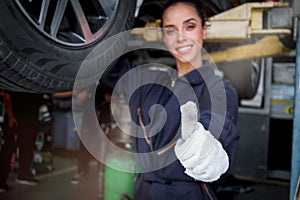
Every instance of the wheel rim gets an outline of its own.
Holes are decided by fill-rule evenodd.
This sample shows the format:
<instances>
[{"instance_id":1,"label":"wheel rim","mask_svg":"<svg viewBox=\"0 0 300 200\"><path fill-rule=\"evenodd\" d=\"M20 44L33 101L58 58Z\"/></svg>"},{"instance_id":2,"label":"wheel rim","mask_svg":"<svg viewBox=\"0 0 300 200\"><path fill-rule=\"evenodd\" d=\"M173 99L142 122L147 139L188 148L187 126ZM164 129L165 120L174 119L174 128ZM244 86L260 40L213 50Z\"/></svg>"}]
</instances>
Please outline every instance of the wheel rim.
<instances>
[{"instance_id":1,"label":"wheel rim","mask_svg":"<svg viewBox=\"0 0 300 200\"><path fill-rule=\"evenodd\" d=\"M31 24L40 32L52 40L58 43L69 46L85 46L93 43L104 37L114 22L120 0L41 0L15 0L15 2Z\"/></svg>"}]
</instances>

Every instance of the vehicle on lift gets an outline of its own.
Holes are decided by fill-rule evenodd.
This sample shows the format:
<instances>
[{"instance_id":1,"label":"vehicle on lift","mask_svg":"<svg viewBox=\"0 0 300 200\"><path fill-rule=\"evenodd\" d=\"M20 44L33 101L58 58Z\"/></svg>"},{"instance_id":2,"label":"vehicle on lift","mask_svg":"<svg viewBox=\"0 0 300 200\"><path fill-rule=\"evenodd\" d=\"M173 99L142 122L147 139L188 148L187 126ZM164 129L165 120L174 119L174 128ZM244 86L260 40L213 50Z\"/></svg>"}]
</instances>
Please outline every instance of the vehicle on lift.
<instances>
[{"instance_id":1,"label":"vehicle on lift","mask_svg":"<svg viewBox=\"0 0 300 200\"><path fill-rule=\"evenodd\" d=\"M45 0L41 1L35 0L1 0L0 5L0 87L6 89L18 91L55 92L72 90L78 70L82 62L89 53L100 43L106 39L116 34L134 27L142 25L145 20L152 20L158 18L166 0L131 0L129 1L121 0ZM202 2L209 17L249 1L227 1L207 0ZM243 89L250 90L250 96L254 94L257 87L258 77L252 69L240 75L232 77L247 77L246 79L255 83L244 85ZM244 84L238 81L239 86ZM116 47L117 45L111 44Z\"/></svg>"}]
</instances>

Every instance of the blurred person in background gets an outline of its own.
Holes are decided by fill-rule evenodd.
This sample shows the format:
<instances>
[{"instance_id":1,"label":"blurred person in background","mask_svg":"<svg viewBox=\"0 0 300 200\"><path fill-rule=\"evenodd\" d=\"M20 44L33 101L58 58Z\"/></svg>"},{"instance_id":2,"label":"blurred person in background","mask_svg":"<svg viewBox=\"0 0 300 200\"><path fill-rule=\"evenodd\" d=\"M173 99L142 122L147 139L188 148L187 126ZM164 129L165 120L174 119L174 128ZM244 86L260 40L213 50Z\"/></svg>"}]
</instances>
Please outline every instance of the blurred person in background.
<instances>
[{"instance_id":1,"label":"blurred person in background","mask_svg":"<svg viewBox=\"0 0 300 200\"><path fill-rule=\"evenodd\" d=\"M5 192L9 190L9 185L8 187L7 181L11 168L10 164L11 158L16 146L15 144L14 137L15 132L14 131L14 127L19 124L14 116L11 99L10 94L1 89L0 94L0 125L3 136L2 135L3 140L0 145L1 146L0 151L0 192Z\"/></svg>"},{"instance_id":2,"label":"blurred person in background","mask_svg":"<svg viewBox=\"0 0 300 200\"><path fill-rule=\"evenodd\" d=\"M70 156L74 156L78 153L79 147L79 140L80 140L76 131L76 127L74 122L72 110L72 101L73 91L69 91L65 92L54 93L52 96L53 111L52 116L53 116L52 135L53 146L56 153L61 153L63 152Z\"/></svg>"},{"instance_id":3,"label":"blurred person in background","mask_svg":"<svg viewBox=\"0 0 300 200\"><path fill-rule=\"evenodd\" d=\"M91 120L93 120L92 115L93 117L93 111L88 111L86 104L91 102L91 96L92 98L91 91L87 88L77 91L73 92L73 113L77 115L79 120L78 119L78 124L76 124L78 131L79 129L79 134L88 134L94 130L90 131L93 127ZM112 118L110 110L111 91L107 88L101 87L97 87L97 93L95 101L95 108L97 117L101 127L106 132L104 133L109 134L110 130L110 126L112 122ZM94 158L89 151L85 146L81 140L80 142L80 147L77 158L78 166L77 171L74 175L71 181L72 184L79 184L81 179L89 172L90 163ZM103 165L102 163L98 163L100 170Z\"/></svg>"},{"instance_id":4,"label":"blurred person in background","mask_svg":"<svg viewBox=\"0 0 300 200\"><path fill-rule=\"evenodd\" d=\"M17 170L17 183L22 184L34 186L40 183L35 178L31 171L31 166L33 159L33 155L35 147L35 143L36 137L40 129L39 114L39 109L43 102L43 94L39 93L10 92L15 117L19 123L16 127L16 132L18 135L17 144L19 149L19 153L18 158L19 166Z\"/></svg>"}]
</instances>

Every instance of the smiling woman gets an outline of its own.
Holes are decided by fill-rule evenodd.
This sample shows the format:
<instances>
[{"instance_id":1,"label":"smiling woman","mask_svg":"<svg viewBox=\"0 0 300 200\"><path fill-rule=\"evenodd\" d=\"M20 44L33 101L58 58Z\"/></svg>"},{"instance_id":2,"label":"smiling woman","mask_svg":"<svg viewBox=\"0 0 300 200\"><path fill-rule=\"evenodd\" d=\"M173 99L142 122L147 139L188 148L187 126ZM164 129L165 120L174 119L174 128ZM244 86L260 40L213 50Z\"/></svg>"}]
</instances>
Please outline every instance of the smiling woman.
<instances>
[{"instance_id":1,"label":"smiling woman","mask_svg":"<svg viewBox=\"0 0 300 200\"><path fill-rule=\"evenodd\" d=\"M50 92L66 91L72 89L76 74L81 62L90 51L98 44L105 39L124 30L128 29L132 27L136 1L134 0L127 1L117 0L101 0L97 1L91 0L45 0L41 1L33 0L1 0L0 5L0 87L12 90L23 91Z\"/></svg>"},{"instance_id":2,"label":"smiling woman","mask_svg":"<svg viewBox=\"0 0 300 200\"><path fill-rule=\"evenodd\" d=\"M202 55L198 52L201 52L203 41L206 37L206 27L204 24L204 17L202 9L198 11L195 7L188 4L178 3L169 7L168 12L164 12L162 24L164 29L164 41L166 45L171 53L176 59L176 63L179 74L183 75L193 70L195 67L203 65L202 60Z\"/></svg>"}]
</instances>

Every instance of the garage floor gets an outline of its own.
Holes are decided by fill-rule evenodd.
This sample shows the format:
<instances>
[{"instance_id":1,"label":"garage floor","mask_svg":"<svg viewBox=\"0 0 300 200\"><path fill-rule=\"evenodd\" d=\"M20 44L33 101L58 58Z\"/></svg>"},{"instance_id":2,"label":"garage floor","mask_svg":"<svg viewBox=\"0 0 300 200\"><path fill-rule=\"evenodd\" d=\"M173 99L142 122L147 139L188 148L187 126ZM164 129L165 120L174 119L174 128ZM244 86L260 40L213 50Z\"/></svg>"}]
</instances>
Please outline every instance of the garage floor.
<instances>
[{"instance_id":1,"label":"garage floor","mask_svg":"<svg viewBox=\"0 0 300 200\"><path fill-rule=\"evenodd\" d=\"M17 184L15 181L15 174L11 173L8 184L12 189L5 193L0 193L0 200L15 200L19 199L26 200L59 200L57 199L66 200L99 200L98 168L96 162L91 162L91 169L88 175L77 185L71 184L70 181L73 175L76 171L76 157L74 156L56 155L54 159L54 171L38 175L37 178L42 182L37 186L28 186ZM241 180L240 179L235 182L245 186L243 187L250 190L246 193L232 195L234 194L224 192L228 187L223 187L223 192L220 196L220 200L263 200L267 199L278 200L289 200L289 185L287 182L273 181L266 182L262 181L258 182ZM233 184L230 187L241 189L239 187Z\"/></svg>"}]
</instances>

